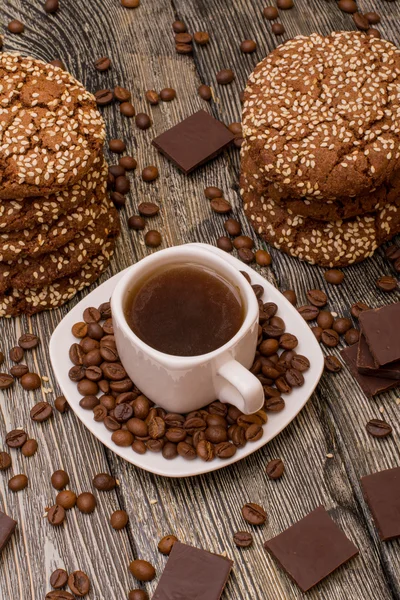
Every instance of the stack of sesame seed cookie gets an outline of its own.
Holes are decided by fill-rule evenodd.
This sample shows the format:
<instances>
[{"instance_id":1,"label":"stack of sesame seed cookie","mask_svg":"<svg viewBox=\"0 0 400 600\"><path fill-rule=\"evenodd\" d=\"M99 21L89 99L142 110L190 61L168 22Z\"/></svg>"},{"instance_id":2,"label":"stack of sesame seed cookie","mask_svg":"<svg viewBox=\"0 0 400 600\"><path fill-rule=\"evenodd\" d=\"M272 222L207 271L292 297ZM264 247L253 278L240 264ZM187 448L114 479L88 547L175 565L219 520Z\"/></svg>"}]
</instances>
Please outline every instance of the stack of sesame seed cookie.
<instances>
[{"instance_id":1,"label":"stack of sesame seed cookie","mask_svg":"<svg viewBox=\"0 0 400 600\"><path fill-rule=\"evenodd\" d=\"M244 142L241 153L241 191L247 216L255 229L271 245L301 259L325 266L344 266L360 261L373 254L377 247L400 232L400 52L392 43L358 32L338 32L326 37L316 34L298 37L283 44L258 64L248 81L243 112L243 126Z\"/></svg>"},{"instance_id":2,"label":"stack of sesame seed cookie","mask_svg":"<svg viewBox=\"0 0 400 600\"><path fill-rule=\"evenodd\" d=\"M108 266L119 230L118 215L107 194L107 166L103 155L104 125L93 96L69 74L58 68L28 57L5 53L0 55L0 317L34 313L62 305L81 289L91 284Z\"/></svg>"}]
</instances>

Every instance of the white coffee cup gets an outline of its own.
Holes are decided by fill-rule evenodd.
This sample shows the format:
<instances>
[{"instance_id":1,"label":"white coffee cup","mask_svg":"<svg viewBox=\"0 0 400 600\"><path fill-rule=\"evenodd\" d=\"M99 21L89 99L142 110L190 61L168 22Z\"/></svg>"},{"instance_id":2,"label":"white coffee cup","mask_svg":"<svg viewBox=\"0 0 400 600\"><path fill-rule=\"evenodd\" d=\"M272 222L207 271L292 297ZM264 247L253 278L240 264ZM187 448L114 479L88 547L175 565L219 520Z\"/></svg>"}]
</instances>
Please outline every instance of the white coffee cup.
<instances>
[{"instance_id":1,"label":"white coffee cup","mask_svg":"<svg viewBox=\"0 0 400 600\"><path fill-rule=\"evenodd\" d=\"M262 408L264 401L264 393L260 381L248 370L253 362L257 343L259 307L256 297L249 283L241 273L221 258L208 250L206 245L195 247L187 244L159 251L143 259L128 269L115 288L111 300L115 340L121 361L130 378L144 395L166 410L178 413L187 413L201 408L217 399L234 405L245 414L251 414ZM244 322L234 337L221 347L207 354L187 357L168 355L151 347L141 340L130 328L125 317L125 304L133 286L138 280L163 266L187 263L201 265L215 271L239 289L244 308Z\"/></svg>"}]
</instances>

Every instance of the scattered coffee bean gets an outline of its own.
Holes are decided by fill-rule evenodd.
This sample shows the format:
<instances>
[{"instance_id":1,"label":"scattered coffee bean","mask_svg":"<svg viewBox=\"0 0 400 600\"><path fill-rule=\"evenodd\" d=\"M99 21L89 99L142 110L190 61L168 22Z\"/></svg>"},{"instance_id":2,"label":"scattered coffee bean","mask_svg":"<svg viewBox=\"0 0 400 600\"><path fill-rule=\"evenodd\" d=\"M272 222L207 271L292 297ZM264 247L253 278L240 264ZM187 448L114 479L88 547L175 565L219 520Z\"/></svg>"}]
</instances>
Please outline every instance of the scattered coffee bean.
<instances>
[{"instance_id":1,"label":"scattered coffee bean","mask_svg":"<svg viewBox=\"0 0 400 600\"><path fill-rule=\"evenodd\" d=\"M16 429L11 431L6 434L6 438L5 440L7 445L11 448L20 448L24 445L28 438L27 434L24 430L20 429Z\"/></svg>"},{"instance_id":2,"label":"scattered coffee bean","mask_svg":"<svg viewBox=\"0 0 400 600\"><path fill-rule=\"evenodd\" d=\"M96 499L92 493L88 492L85 492L80 494L77 498L76 503L77 508L84 514L88 514L92 513L95 509L97 504Z\"/></svg>"},{"instance_id":3,"label":"scattered coffee bean","mask_svg":"<svg viewBox=\"0 0 400 600\"><path fill-rule=\"evenodd\" d=\"M101 473L96 475L93 479L93 484L96 489L100 491L110 491L116 488L116 481L114 477L106 473Z\"/></svg>"},{"instance_id":4,"label":"scattered coffee bean","mask_svg":"<svg viewBox=\"0 0 400 600\"><path fill-rule=\"evenodd\" d=\"M245 548L250 547L253 543L253 537L251 533L242 531L238 531L240 532L236 532L233 536L233 540L236 546L241 548Z\"/></svg>"},{"instance_id":5,"label":"scattered coffee bean","mask_svg":"<svg viewBox=\"0 0 400 600\"><path fill-rule=\"evenodd\" d=\"M111 173L112 174L114 178L113 185L115 184L115 180L117 177L124 176L125 174L125 170L122 166L118 164L119 165L113 165L109 167L109 173Z\"/></svg>"},{"instance_id":6,"label":"scattered coffee bean","mask_svg":"<svg viewBox=\"0 0 400 600\"><path fill-rule=\"evenodd\" d=\"M140 4L140 0L121 0L121 5L126 8L130 9L137 8Z\"/></svg>"},{"instance_id":7,"label":"scattered coffee bean","mask_svg":"<svg viewBox=\"0 0 400 600\"><path fill-rule=\"evenodd\" d=\"M113 529L117 530L121 530L122 529L127 525L129 518L127 513L123 510L117 510L111 515L110 520L111 525Z\"/></svg>"},{"instance_id":8,"label":"scattered coffee bean","mask_svg":"<svg viewBox=\"0 0 400 600\"><path fill-rule=\"evenodd\" d=\"M21 377L20 381L23 388L28 391L32 391L40 388L41 386L41 381L39 376L35 373L30 373L28 372Z\"/></svg>"},{"instance_id":9,"label":"scattered coffee bean","mask_svg":"<svg viewBox=\"0 0 400 600\"><path fill-rule=\"evenodd\" d=\"M246 503L242 508L242 515L245 520L252 525L257 526L255 525L260 525L265 523L267 517L266 513L262 507L254 503Z\"/></svg>"},{"instance_id":10,"label":"scattered coffee bean","mask_svg":"<svg viewBox=\"0 0 400 600\"><path fill-rule=\"evenodd\" d=\"M305 356L299 354L295 354L291 359L290 363L292 368L302 373L308 370L310 366L310 362L308 358Z\"/></svg>"},{"instance_id":11,"label":"scattered coffee bean","mask_svg":"<svg viewBox=\"0 0 400 600\"><path fill-rule=\"evenodd\" d=\"M206 101L210 101L212 97L212 95L211 88L207 85L203 84L201 85L200 85L198 89L198 93L201 98Z\"/></svg>"},{"instance_id":12,"label":"scattered coffee bean","mask_svg":"<svg viewBox=\"0 0 400 600\"><path fill-rule=\"evenodd\" d=\"M50 585L55 589L61 589L67 585L68 577L68 576L67 572L63 569L57 569L51 574L50 579Z\"/></svg>"},{"instance_id":13,"label":"scattered coffee bean","mask_svg":"<svg viewBox=\"0 0 400 600\"><path fill-rule=\"evenodd\" d=\"M145 221L141 216L137 215L132 215L128 220L128 226L130 229L137 230L143 230L145 227Z\"/></svg>"},{"instance_id":14,"label":"scattered coffee bean","mask_svg":"<svg viewBox=\"0 0 400 600\"><path fill-rule=\"evenodd\" d=\"M254 247L254 243L253 239L248 236L242 235L239 236L234 239L233 244L236 249L245 248L251 249Z\"/></svg>"},{"instance_id":15,"label":"scattered coffee bean","mask_svg":"<svg viewBox=\"0 0 400 600\"><path fill-rule=\"evenodd\" d=\"M30 333L24 333L26 334L22 334L18 340L18 345L25 350L30 350L36 348L39 344L39 340L38 336L35 335Z\"/></svg>"},{"instance_id":16,"label":"scattered coffee bean","mask_svg":"<svg viewBox=\"0 0 400 600\"><path fill-rule=\"evenodd\" d=\"M359 336L360 335L358 330L354 328L350 328L344 335L346 343L350 345L353 345L359 342Z\"/></svg>"},{"instance_id":17,"label":"scattered coffee bean","mask_svg":"<svg viewBox=\"0 0 400 600\"><path fill-rule=\"evenodd\" d=\"M19 474L14 476L9 480L8 484L8 488L13 492L17 492L21 491L27 487L28 483L28 479L26 475L22 474Z\"/></svg>"},{"instance_id":18,"label":"scattered coffee bean","mask_svg":"<svg viewBox=\"0 0 400 600\"><path fill-rule=\"evenodd\" d=\"M277 0L277 8L283 10L287 10L293 8L294 4L293 0Z\"/></svg>"},{"instance_id":19,"label":"scattered coffee bean","mask_svg":"<svg viewBox=\"0 0 400 600\"><path fill-rule=\"evenodd\" d=\"M12 376L19 379L20 378L24 375L29 372L27 365L23 364L20 363L10 368L10 372Z\"/></svg>"},{"instance_id":20,"label":"scattered coffee bean","mask_svg":"<svg viewBox=\"0 0 400 600\"><path fill-rule=\"evenodd\" d=\"M322 343L328 347L334 347L338 345L339 341L339 336L337 332L332 329L329 328L322 331L321 339Z\"/></svg>"},{"instance_id":21,"label":"scattered coffee bean","mask_svg":"<svg viewBox=\"0 0 400 600\"><path fill-rule=\"evenodd\" d=\"M147 246L150 247L154 248L160 246L162 242L162 237L160 233L158 231L154 230L149 230L145 235L144 241Z\"/></svg>"},{"instance_id":22,"label":"scattered coffee bean","mask_svg":"<svg viewBox=\"0 0 400 600\"><path fill-rule=\"evenodd\" d=\"M87 324L83 322L79 322L74 324L71 330L72 334L76 337L82 339L87 336Z\"/></svg>"},{"instance_id":23,"label":"scattered coffee bean","mask_svg":"<svg viewBox=\"0 0 400 600\"><path fill-rule=\"evenodd\" d=\"M297 309L298 311L304 319L304 320L309 321L316 320L318 316L319 312L318 308L312 305L306 305L302 306Z\"/></svg>"},{"instance_id":24,"label":"scattered coffee bean","mask_svg":"<svg viewBox=\"0 0 400 600\"><path fill-rule=\"evenodd\" d=\"M160 97L163 102L169 102L176 98L176 91L172 88L165 88L160 91Z\"/></svg>"},{"instance_id":25,"label":"scattered coffee bean","mask_svg":"<svg viewBox=\"0 0 400 600\"><path fill-rule=\"evenodd\" d=\"M187 55L192 53L193 51L192 44L189 44L177 43L175 47L176 51L178 54Z\"/></svg>"},{"instance_id":26,"label":"scattered coffee bean","mask_svg":"<svg viewBox=\"0 0 400 600\"><path fill-rule=\"evenodd\" d=\"M378 39L382 37L380 31L375 28L369 28L366 32L366 33L368 36L378 38ZM387 0L390 1L392 0Z\"/></svg>"},{"instance_id":27,"label":"scattered coffee bean","mask_svg":"<svg viewBox=\"0 0 400 600\"><path fill-rule=\"evenodd\" d=\"M224 222L224 228L227 233L232 236L237 236L241 234L241 225L236 219L230 218Z\"/></svg>"},{"instance_id":28,"label":"scattered coffee bean","mask_svg":"<svg viewBox=\"0 0 400 600\"><path fill-rule=\"evenodd\" d=\"M142 171L142 177L143 181L150 182L151 182L158 178L159 174L158 168L154 166L147 166L149 167L145 167Z\"/></svg>"},{"instance_id":29,"label":"scattered coffee bean","mask_svg":"<svg viewBox=\"0 0 400 600\"><path fill-rule=\"evenodd\" d=\"M306 294L307 298L310 303L311 304L320 308L326 305L327 303L327 297L326 295L323 291L316 289L312 290L308 290Z\"/></svg>"},{"instance_id":30,"label":"scattered coffee bean","mask_svg":"<svg viewBox=\"0 0 400 600\"><path fill-rule=\"evenodd\" d=\"M156 216L159 212L159 207L157 204L150 202L143 202L139 204L138 209L140 215L144 217L152 217Z\"/></svg>"},{"instance_id":31,"label":"scattered coffee bean","mask_svg":"<svg viewBox=\"0 0 400 600\"><path fill-rule=\"evenodd\" d=\"M17 363L21 362L24 356L24 350L19 346L14 346L16 347L11 348L9 354L10 358L13 362Z\"/></svg>"},{"instance_id":32,"label":"scattered coffee bean","mask_svg":"<svg viewBox=\"0 0 400 600\"><path fill-rule=\"evenodd\" d=\"M0 453L0 471L3 471L8 469L11 465L12 464L11 457L8 452L3 451L1 452Z\"/></svg>"},{"instance_id":33,"label":"scattered coffee bean","mask_svg":"<svg viewBox=\"0 0 400 600\"><path fill-rule=\"evenodd\" d=\"M210 186L204 189L204 193L207 199L212 200L216 198L224 197L223 196L223 191L219 188L214 186Z\"/></svg>"},{"instance_id":34,"label":"scattered coffee bean","mask_svg":"<svg viewBox=\"0 0 400 600\"><path fill-rule=\"evenodd\" d=\"M61 70L66 70L66 68L64 64L61 60L57 59L51 61L48 63L54 66L63 69Z\"/></svg>"},{"instance_id":35,"label":"scattered coffee bean","mask_svg":"<svg viewBox=\"0 0 400 600\"><path fill-rule=\"evenodd\" d=\"M120 154L124 152L126 148L126 145L124 141L120 139L111 139L109 142L109 148L112 152Z\"/></svg>"},{"instance_id":36,"label":"scattered coffee bean","mask_svg":"<svg viewBox=\"0 0 400 600\"><path fill-rule=\"evenodd\" d=\"M240 260L246 264L250 264L255 260L255 256L253 251L248 248L240 248L238 251L238 256Z\"/></svg>"},{"instance_id":37,"label":"scattered coffee bean","mask_svg":"<svg viewBox=\"0 0 400 600\"><path fill-rule=\"evenodd\" d=\"M335 331L341 335L345 334L352 326L352 323L350 319L346 318L336 318L334 322L332 327Z\"/></svg>"},{"instance_id":38,"label":"scattered coffee bean","mask_svg":"<svg viewBox=\"0 0 400 600\"><path fill-rule=\"evenodd\" d=\"M370 307L366 304L361 301L358 301L352 305L350 310L351 314L354 318L358 318L361 312L365 311L370 309Z\"/></svg>"},{"instance_id":39,"label":"scattered coffee bean","mask_svg":"<svg viewBox=\"0 0 400 600\"><path fill-rule=\"evenodd\" d=\"M69 482L69 477L67 473L63 470L57 470L52 474L51 479L52 486L57 490L60 490L67 486Z\"/></svg>"},{"instance_id":40,"label":"scattered coffee bean","mask_svg":"<svg viewBox=\"0 0 400 600\"><path fill-rule=\"evenodd\" d=\"M256 51L257 45L255 41L253 40L243 40L245 41L241 42L240 47L241 52L246 53L252 53Z\"/></svg>"},{"instance_id":41,"label":"scattered coffee bean","mask_svg":"<svg viewBox=\"0 0 400 600\"><path fill-rule=\"evenodd\" d=\"M337 373L338 372L342 369L342 365L338 358L337 357L332 355L329 355L324 357L324 362L325 370L329 372Z\"/></svg>"},{"instance_id":42,"label":"scattered coffee bean","mask_svg":"<svg viewBox=\"0 0 400 600\"><path fill-rule=\"evenodd\" d=\"M90 590L90 586L91 586L89 577L83 572L78 570L70 574L68 578L68 585L71 591L75 596L82 597L88 594Z\"/></svg>"},{"instance_id":43,"label":"scattered coffee bean","mask_svg":"<svg viewBox=\"0 0 400 600\"><path fill-rule=\"evenodd\" d=\"M104 72L111 68L111 62L109 58L107 57L101 57L95 61L94 65L97 71Z\"/></svg>"},{"instance_id":44,"label":"scattered coffee bean","mask_svg":"<svg viewBox=\"0 0 400 600\"><path fill-rule=\"evenodd\" d=\"M285 33L285 29L283 25L280 23L273 23L272 26L272 33L277 36L280 36L284 34Z\"/></svg>"},{"instance_id":45,"label":"scattered coffee bean","mask_svg":"<svg viewBox=\"0 0 400 600\"><path fill-rule=\"evenodd\" d=\"M135 123L138 128L142 130L145 130L151 127L152 123L152 122L149 116L145 113L138 113L135 118Z\"/></svg>"},{"instance_id":46,"label":"scattered coffee bean","mask_svg":"<svg viewBox=\"0 0 400 600\"><path fill-rule=\"evenodd\" d=\"M123 194L119 192L113 192L109 195L116 208L122 208L126 205L126 200Z\"/></svg>"},{"instance_id":47,"label":"scattered coffee bean","mask_svg":"<svg viewBox=\"0 0 400 600\"><path fill-rule=\"evenodd\" d=\"M1 350L0 352L0 365L4 362L5 358L4 354Z\"/></svg>"},{"instance_id":48,"label":"scattered coffee bean","mask_svg":"<svg viewBox=\"0 0 400 600\"><path fill-rule=\"evenodd\" d=\"M263 9L263 16L268 20L274 20L278 18L278 11L276 7L274 6L268 6Z\"/></svg>"},{"instance_id":49,"label":"scattered coffee bean","mask_svg":"<svg viewBox=\"0 0 400 600\"><path fill-rule=\"evenodd\" d=\"M282 293L289 302L294 306L296 306L297 302L297 298L296 293L294 290L285 290L287 291L283 291Z\"/></svg>"},{"instance_id":50,"label":"scattered coffee bean","mask_svg":"<svg viewBox=\"0 0 400 600\"><path fill-rule=\"evenodd\" d=\"M119 158L119 166L121 166L124 170L129 171L135 170L137 166L137 162L133 157L129 156L124 156Z\"/></svg>"},{"instance_id":51,"label":"scattered coffee bean","mask_svg":"<svg viewBox=\"0 0 400 600\"><path fill-rule=\"evenodd\" d=\"M152 581L155 577L156 574L153 565L147 561L139 559L130 562L129 569L133 576L140 581L146 582L147 581Z\"/></svg>"},{"instance_id":52,"label":"scattered coffee bean","mask_svg":"<svg viewBox=\"0 0 400 600\"><path fill-rule=\"evenodd\" d=\"M353 19L354 23L359 30L363 31L367 31L369 28L369 23L367 18L362 14L356 11L353 15Z\"/></svg>"},{"instance_id":53,"label":"scattered coffee bean","mask_svg":"<svg viewBox=\"0 0 400 600\"><path fill-rule=\"evenodd\" d=\"M132 103L125 101L120 104L120 113L124 116L130 118L134 117L135 113L135 109Z\"/></svg>"},{"instance_id":54,"label":"scattered coffee bean","mask_svg":"<svg viewBox=\"0 0 400 600\"><path fill-rule=\"evenodd\" d=\"M189 33L185 32L183 32L175 35L175 40L176 44L182 44L187 45L192 44L192 37Z\"/></svg>"},{"instance_id":55,"label":"scattered coffee bean","mask_svg":"<svg viewBox=\"0 0 400 600\"><path fill-rule=\"evenodd\" d=\"M225 85L229 84L235 79L235 75L233 71L230 69L223 69L217 73L216 76L217 82L221 85Z\"/></svg>"},{"instance_id":56,"label":"scattered coffee bean","mask_svg":"<svg viewBox=\"0 0 400 600\"><path fill-rule=\"evenodd\" d=\"M30 411L30 416L33 421L38 422L43 422L47 420L51 417L53 413L53 409L51 405L44 401L38 403L34 405Z\"/></svg>"},{"instance_id":57,"label":"scattered coffee bean","mask_svg":"<svg viewBox=\"0 0 400 600\"><path fill-rule=\"evenodd\" d=\"M320 328L325 329L331 329L334 321L334 318L332 314L328 311L324 310L319 312L319 314L317 318L317 324Z\"/></svg>"},{"instance_id":58,"label":"scattered coffee bean","mask_svg":"<svg viewBox=\"0 0 400 600\"><path fill-rule=\"evenodd\" d=\"M131 98L131 93L127 89L120 86L116 86L113 91L114 96L116 100L122 103L124 102L128 102Z\"/></svg>"},{"instance_id":59,"label":"scattered coffee bean","mask_svg":"<svg viewBox=\"0 0 400 600\"><path fill-rule=\"evenodd\" d=\"M56 410L61 413L64 413L68 410L69 406L67 401L65 397L63 396L59 396L55 399L54 403Z\"/></svg>"},{"instance_id":60,"label":"scattered coffee bean","mask_svg":"<svg viewBox=\"0 0 400 600\"><path fill-rule=\"evenodd\" d=\"M52 14L56 13L59 8L59 0L46 0L44 4L44 9L46 13L51 14Z\"/></svg>"},{"instance_id":61,"label":"scattered coffee bean","mask_svg":"<svg viewBox=\"0 0 400 600\"><path fill-rule=\"evenodd\" d=\"M174 21L172 25L173 31L176 33L183 33L187 31L186 25L185 25L183 21L177 20L178 21Z\"/></svg>"},{"instance_id":62,"label":"scattered coffee bean","mask_svg":"<svg viewBox=\"0 0 400 600\"><path fill-rule=\"evenodd\" d=\"M357 10L357 5L355 1L353 0L339 0L338 5L339 9L343 12L351 14L356 13L358 9Z\"/></svg>"},{"instance_id":63,"label":"scattered coffee bean","mask_svg":"<svg viewBox=\"0 0 400 600\"><path fill-rule=\"evenodd\" d=\"M128 600L149 600L149 598L148 593L141 589L136 589L131 591L130 591L128 595Z\"/></svg>"},{"instance_id":64,"label":"scattered coffee bean","mask_svg":"<svg viewBox=\"0 0 400 600\"><path fill-rule=\"evenodd\" d=\"M47 514L47 518L49 523L54 526L60 526L64 522L66 515L65 511L63 507L58 505L54 505L48 510Z\"/></svg>"},{"instance_id":65,"label":"scattered coffee bean","mask_svg":"<svg viewBox=\"0 0 400 600\"><path fill-rule=\"evenodd\" d=\"M151 105L158 105L160 100L159 94L154 90L147 90L145 94L146 99L149 103Z\"/></svg>"},{"instance_id":66,"label":"scattered coffee bean","mask_svg":"<svg viewBox=\"0 0 400 600\"><path fill-rule=\"evenodd\" d=\"M205 45L209 43L210 37L208 33L203 31L199 31L194 33L193 38L197 45Z\"/></svg>"},{"instance_id":67,"label":"scattered coffee bean","mask_svg":"<svg viewBox=\"0 0 400 600\"><path fill-rule=\"evenodd\" d=\"M217 247L222 250L226 252L232 252L233 250L233 245L231 241L228 237L224 236L222 236L217 239Z\"/></svg>"},{"instance_id":68,"label":"scattered coffee bean","mask_svg":"<svg viewBox=\"0 0 400 600\"><path fill-rule=\"evenodd\" d=\"M368 20L369 24L375 25L379 23L381 20L380 16L378 13L374 12L368 12L364 14L364 17Z\"/></svg>"},{"instance_id":69,"label":"scattered coffee bean","mask_svg":"<svg viewBox=\"0 0 400 600\"><path fill-rule=\"evenodd\" d=\"M387 436L392 433L392 428L389 424L382 420L378 419L371 419L366 425L366 430L371 436L376 437L382 438Z\"/></svg>"},{"instance_id":70,"label":"scattered coffee bean","mask_svg":"<svg viewBox=\"0 0 400 600\"><path fill-rule=\"evenodd\" d=\"M62 490L57 494L56 499L56 503L61 506L66 510L70 510L71 509L76 505L77 497L75 493L73 491L69 490Z\"/></svg>"},{"instance_id":71,"label":"scattered coffee bean","mask_svg":"<svg viewBox=\"0 0 400 600\"><path fill-rule=\"evenodd\" d=\"M178 541L179 541L177 537L173 535L168 535L164 537L159 541L158 545L158 549L161 553L165 555L169 555L171 551L174 544Z\"/></svg>"},{"instance_id":72,"label":"scattered coffee bean","mask_svg":"<svg viewBox=\"0 0 400 600\"><path fill-rule=\"evenodd\" d=\"M267 251L260 249L255 252L255 256L256 262L259 266L263 267L268 266L271 264L272 260L270 255Z\"/></svg>"},{"instance_id":73,"label":"scattered coffee bean","mask_svg":"<svg viewBox=\"0 0 400 600\"><path fill-rule=\"evenodd\" d=\"M45 600L74 600L74 596L69 592L64 590L55 590L48 592L45 597Z\"/></svg>"},{"instance_id":74,"label":"scattered coffee bean","mask_svg":"<svg viewBox=\"0 0 400 600\"><path fill-rule=\"evenodd\" d=\"M228 201L221 197L222 198L215 198L211 200L210 205L213 211L217 213L218 214L226 214L232 211L232 207L230 203Z\"/></svg>"},{"instance_id":75,"label":"scattered coffee bean","mask_svg":"<svg viewBox=\"0 0 400 600\"><path fill-rule=\"evenodd\" d=\"M381 276L376 282L377 287L382 291L386 292L390 292L395 290L398 286L396 277L390 276Z\"/></svg>"},{"instance_id":76,"label":"scattered coffee bean","mask_svg":"<svg viewBox=\"0 0 400 600\"><path fill-rule=\"evenodd\" d=\"M21 449L22 454L26 457L32 457L36 452L38 448L38 442L34 439L28 439L24 444Z\"/></svg>"},{"instance_id":77,"label":"scattered coffee bean","mask_svg":"<svg viewBox=\"0 0 400 600\"><path fill-rule=\"evenodd\" d=\"M344 279L344 273L341 271L337 269L331 269L326 271L325 270L324 276L325 280L329 283L333 284L334 285L338 285L342 283Z\"/></svg>"},{"instance_id":78,"label":"scattered coffee bean","mask_svg":"<svg viewBox=\"0 0 400 600\"><path fill-rule=\"evenodd\" d=\"M16 34L20 34L24 32L25 28L24 24L20 21L15 19L11 21L10 21L7 26L9 32Z\"/></svg>"},{"instance_id":79,"label":"scattered coffee bean","mask_svg":"<svg viewBox=\"0 0 400 600\"><path fill-rule=\"evenodd\" d=\"M98 106L105 106L109 105L113 102L114 96L112 90L108 89L103 89L95 92L95 96L96 102Z\"/></svg>"},{"instance_id":80,"label":"scattered coffee bean","mask_svg":"<svg viewBox=\"0 0 400 600\"><path fill-rule=\"evenodd\" d=\"M279 478L283 475L284 471L284 464L282 460L280 459L274 459L269 462L266 466L266 473L269 478L275 480Z\"/></svg>"}]
</instances>

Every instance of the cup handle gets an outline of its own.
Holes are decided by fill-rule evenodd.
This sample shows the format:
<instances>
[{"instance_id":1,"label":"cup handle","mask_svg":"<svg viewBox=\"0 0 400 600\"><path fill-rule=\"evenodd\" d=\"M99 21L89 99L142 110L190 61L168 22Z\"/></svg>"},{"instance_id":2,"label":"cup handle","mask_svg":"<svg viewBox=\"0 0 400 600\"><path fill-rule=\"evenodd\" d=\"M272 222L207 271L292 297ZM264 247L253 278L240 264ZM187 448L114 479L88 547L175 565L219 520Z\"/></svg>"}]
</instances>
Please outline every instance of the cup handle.
<instances>
[{"instance_id":1,"label":"cup handle","mask_svg":"<svg viewBox=\"0 0 400 600\"><path fill-rule=\"evenodd\" d=\"M265 400L264 393L261 382L247 369L240 363L233 359L223 364L217 371L217 397L221 402L235 405L239 410L245 414L251 414L256 412L262 408Z\"/></svg>"}]
</instances>

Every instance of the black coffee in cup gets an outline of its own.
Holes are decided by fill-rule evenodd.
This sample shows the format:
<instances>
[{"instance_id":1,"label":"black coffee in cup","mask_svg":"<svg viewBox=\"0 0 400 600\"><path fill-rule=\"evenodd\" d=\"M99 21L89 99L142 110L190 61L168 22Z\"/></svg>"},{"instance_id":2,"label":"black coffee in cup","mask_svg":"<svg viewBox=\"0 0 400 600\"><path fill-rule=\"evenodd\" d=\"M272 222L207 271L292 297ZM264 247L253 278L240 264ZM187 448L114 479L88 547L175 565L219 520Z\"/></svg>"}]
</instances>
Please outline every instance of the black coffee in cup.
<instances>
[{"instance_id":1,"label":"black coffee in cup","mask_svg":"<svg viewBox=\"0 0 400 600\"><path fill-rule=\"evenodd\" d=\"M170 355L183 356L196 356L208 353L224 345L239 331L244 319L244 305L239 291L233 284L216 272L208 268L194 264L182 264L168 265L150 273L135 284L128 294L125 305L125 316L132 331L144 342L156 350Z\"/></svg>"}]
</instances>

